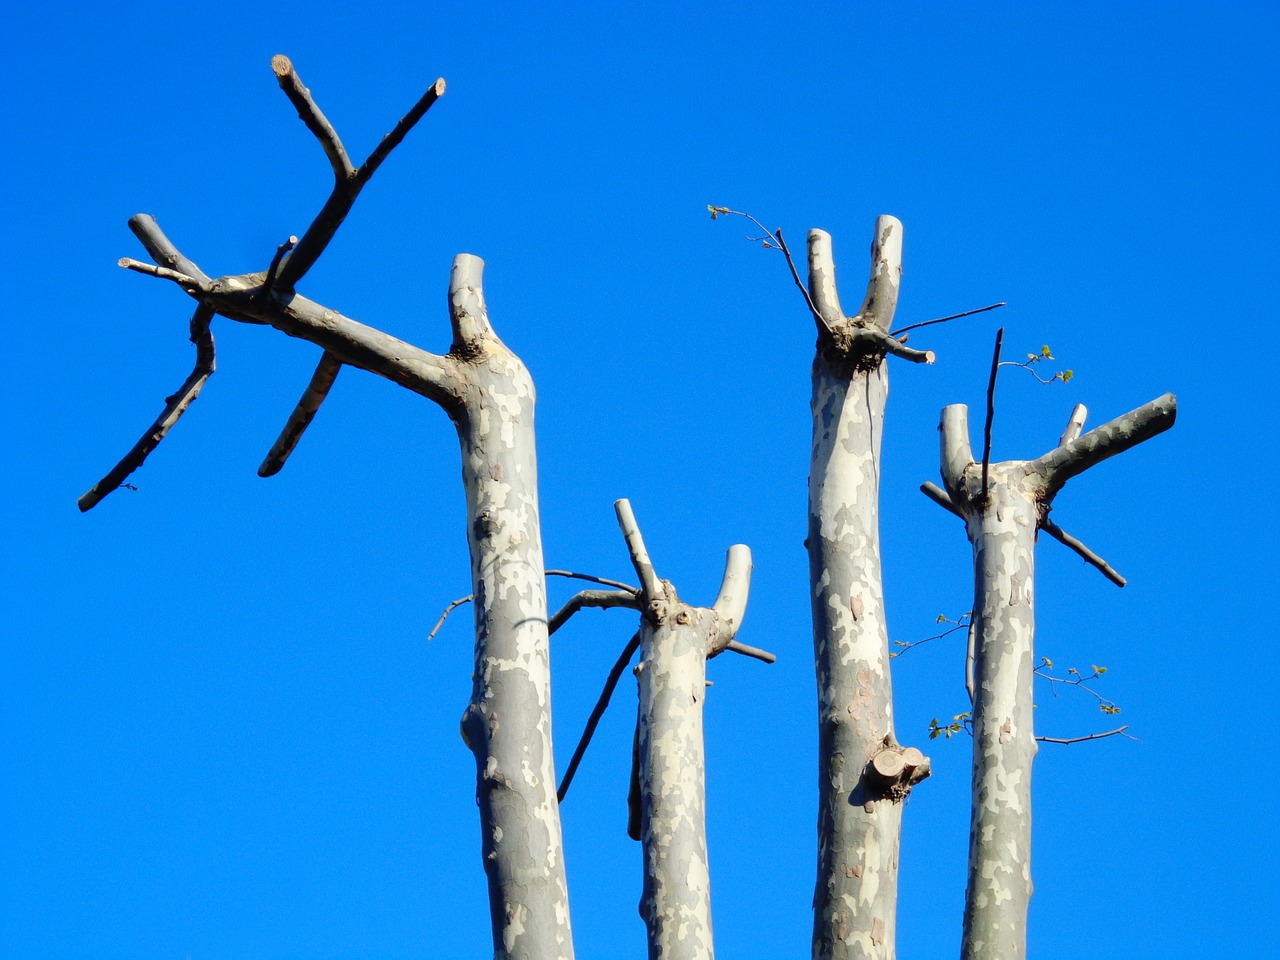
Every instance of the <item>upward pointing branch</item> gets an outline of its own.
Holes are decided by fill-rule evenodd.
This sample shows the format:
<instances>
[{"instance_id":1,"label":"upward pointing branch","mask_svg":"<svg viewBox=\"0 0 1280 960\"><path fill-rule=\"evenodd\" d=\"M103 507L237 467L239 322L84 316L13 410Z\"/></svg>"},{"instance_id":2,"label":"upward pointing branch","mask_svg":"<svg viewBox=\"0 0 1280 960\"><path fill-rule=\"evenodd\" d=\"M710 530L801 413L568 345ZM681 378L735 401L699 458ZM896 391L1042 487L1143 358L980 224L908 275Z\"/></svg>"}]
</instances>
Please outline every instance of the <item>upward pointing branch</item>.
<instances>
[{"instance_id":1,"label":"upward pointing branch","mask_svg":"<svg viewBox=\"0 0 1280 960\"><path fill-rule=\"evenodd\" d=\"M330 196L294 249L282 264L276 279L276 288L290 292L322 254L349 212L363 187L390 153L444 92L444 79L437 79L414 106L383 139L360 168L353 166L335 130L316 104L286 56L276 55L272 60L272 68L282 89L298 111L299 116L320 143L334 171L335 183Z\"/></svg>"}]
</instances>

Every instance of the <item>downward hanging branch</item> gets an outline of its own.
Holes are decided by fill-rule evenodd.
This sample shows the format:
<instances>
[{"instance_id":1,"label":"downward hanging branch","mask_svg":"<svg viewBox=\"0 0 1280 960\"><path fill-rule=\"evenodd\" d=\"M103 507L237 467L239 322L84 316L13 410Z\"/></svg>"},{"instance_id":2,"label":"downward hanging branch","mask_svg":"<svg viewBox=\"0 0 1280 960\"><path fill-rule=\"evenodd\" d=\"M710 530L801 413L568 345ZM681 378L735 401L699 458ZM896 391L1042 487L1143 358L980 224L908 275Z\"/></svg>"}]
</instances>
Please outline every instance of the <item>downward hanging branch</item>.
<instances>
[{"instance_id":1,"label":"downward hanging branch","mask_svg":"<svg viewBox=\"0 0 1280 960\"><path fill-rule=\"evenodd\" d=\"M117 488L140 466L197 397L208 378L215 370L215 343L209 327L215 312L202 304L196 310L190 322L190 341L196 345L196 358L192 372L175 393L166 398L165 407L157 419L119 463L77 501L82 513L91 509Z\"/></svg>"}]
</instances>

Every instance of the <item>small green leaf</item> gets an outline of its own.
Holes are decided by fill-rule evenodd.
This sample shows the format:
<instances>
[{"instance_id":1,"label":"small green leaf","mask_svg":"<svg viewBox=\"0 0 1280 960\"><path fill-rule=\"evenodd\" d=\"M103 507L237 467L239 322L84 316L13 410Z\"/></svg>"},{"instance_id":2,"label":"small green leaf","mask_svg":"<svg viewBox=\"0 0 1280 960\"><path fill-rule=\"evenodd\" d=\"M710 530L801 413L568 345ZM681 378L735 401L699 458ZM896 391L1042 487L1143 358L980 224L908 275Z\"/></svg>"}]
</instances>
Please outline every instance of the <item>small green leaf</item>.
<instances>
[{"instance_id":1,"label":"small green leaf","mask_svg":"<svg viewBox=\"0 0 1280 960\"><path fill-rule=\"evenodd\" d=\"M1061 380L1065 383L1071 380L1073 376L1073 371L1069 369L1061 373Z\"/></svg>"},{"instance_id":2,"label":"small green leaf","mask_svg":"<svg viewBox=\"0 0 1280 960\"><path fill-rule=\"evenodd\" d=\"M1042 345L1041 352L1041 357L1052 359L1052 356L1049 345L1045 344L1046 345Z\"/></svg>"}]
</instances>

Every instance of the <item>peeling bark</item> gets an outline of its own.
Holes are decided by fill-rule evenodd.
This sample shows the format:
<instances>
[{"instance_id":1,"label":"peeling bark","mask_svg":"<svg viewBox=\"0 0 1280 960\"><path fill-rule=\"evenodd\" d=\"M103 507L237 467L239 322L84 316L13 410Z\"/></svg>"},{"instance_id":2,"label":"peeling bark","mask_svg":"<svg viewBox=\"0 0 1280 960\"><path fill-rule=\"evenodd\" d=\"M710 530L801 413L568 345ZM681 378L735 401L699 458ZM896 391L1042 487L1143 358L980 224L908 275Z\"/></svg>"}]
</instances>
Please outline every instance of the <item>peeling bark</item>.
<instances>
[{"instance_id":1,"label":"peeling bark","mask_svg":"<svg viewBox=\"0 0 1280 960\"><path fill-rule=\"evenodd\" d=\"M839 305L828 234L815 230L808 235L811 297L823 319L812 375L813 444L810 471L808 542L819 714L819 769L818 868L814 902L813 956L820 959L894 957L901 800L912 784L928 774L928 762L887 763L902 778L888 783L872 761L885 750L900 753L894 733L887 629L884 616L879 541L880 451L888 384L885 357L889 352L915 361L932 362L932 354L907 349L887 334L896 306L901 265L902 224L886 215L877 219L870 278L861 311L847 318Z\"/></svg>"},{"instance_id":2,"label":"peeling bark","mask_svg":"<svg viewBox=\"0 0 1280 960\"><path fill-rule=\"evenodd\" d=\"M710 960L714 956L705 816L705 760L703 710L706 688L706 660L730 648L743 618L749 591L751 565L750 550L741 544L730 548L719 596L712 608L693 607L680 601L672 584L657 578L628 500L615 503L620 526L642 586L643 612L640 634L641 657L636 669L639 693L634 792L640 811L638 837L642 843L644 869L640 913L646 924L650 960Z\"/></svg>"},{"instance_id":3,"label":"peeling bark","mask_svg":"<svg viewBox=\"0 0 1280 960\"><path fill-rule=\"evenodd\" d=\"M1077 406L1057 447L1036 460L980 465L972 460L966 407L955 404L944 409L940 426L942 476L947 490L929 494L964 519L973 550L975 593L971 631L972 650L973 744L971 828L962 946L963 960L1014 960L1025 957L1027 914L1033 887L1031 875L1031 771L1037 747L1034 731L1034 549L1038 529L1057 529L1046 518L1055 495L1072 476L1172 426L1176 410L1174 398L1169 394L1081 436L1085 408Z\"/></svg>"}]
</instances>

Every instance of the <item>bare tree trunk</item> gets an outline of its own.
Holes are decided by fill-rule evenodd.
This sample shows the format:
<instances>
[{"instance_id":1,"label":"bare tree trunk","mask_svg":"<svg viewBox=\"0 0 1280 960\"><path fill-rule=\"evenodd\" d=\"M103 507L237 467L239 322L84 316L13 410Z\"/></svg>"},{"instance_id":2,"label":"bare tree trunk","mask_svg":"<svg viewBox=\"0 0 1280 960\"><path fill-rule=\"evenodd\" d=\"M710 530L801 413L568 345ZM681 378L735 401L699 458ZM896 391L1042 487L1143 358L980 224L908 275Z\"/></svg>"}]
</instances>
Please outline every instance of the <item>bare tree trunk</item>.
<instances>
[{"instance_id":1,"label":"bare tree trunk","mask_svg":"<svg viewBox=\"0 0 1280 960\"><path fill-rule=\"evenodd\" d=\"M488 321L481 284L483 261L464 253L455 259L450 286L451 350L441 357L369 327L297 294L294 288L324 250L370 177L445 89L438 79L358 168L285 57L276 56L271 65L282 88L320 144L334 172L333 192L303 236L281 243L267 271L212 279L178 251L150 216L138 215L129 223L157 266L122 259L121 266L174 282L199 302L190 330L198 352L194 371L141 442L79 502L87 510L119 486L158 444L215 367L208 325L214 314L242 322L265 324L316 344L325 350L313 379L260 470L266 476L279 470L314 416L343 364L369 370L441 405L456 425L461 445L476 616L476 640L472 698L462 720L462 734L475 756L485 870L488 880L495 957L528 960L564 960L573 956L551 736L547 610L538 510L533 383L524 365L497 337Z\"/></svg>"},{"instance_id":2,"label":"bare tree trunk","mask_svg":"<svg viewBox=\"0 0 1280 960\"><path fill-rule=\"evenodd\" d=\"M810 298L822 321L812 376L813 445L810 471L808 543L819 712L819 841L813 941L814 958L893 958L894 953L901 801L912 784L928 774L928 763L917 750L907 759L895 740L887 631L884 615L879 542L880 451L888 383L885 355L889 352L917 362L932 362L932 355L908 349L887 335L896 306L901 264L902 224L891 216L878 217L872 248L871 276L862 308L855 317L844 317L836 290L830 238L823 230L809 232ZM894 770L887 780L877 770Z\"/></svg>"},{"instance_id":3,"label":"bare tree trunk","mask_svg":"<svg viewBox=\"0 0 1280 960\"><path fill-rule=\"evenodd\" d=\"M1026 920L1031 893L1031 769L1037 748L1033 726L1034 632L1034 548L1038 529L1047 527L1053 499L1067 480L1103 460L1171 427L1177 410L1172 395L1167 395L1079 437L1084 408L1078 407L1058 447L1034 461L973 462L965 406L945 407L940 424L942 472L946 491L929 494L964 518L974 557L973 763L970 847L962 945L963 960L1015 960L1026 956ZM1100 569L1110 569L1086 549Z\"/></svg>"},{"instance_id":4,"label":"bare tree trunk","mask_svg":"<svg viewBox=\"0 0 1280 960\"><path fill-rule=\"evenodd\" d=\"M496 337L488 321L481 283L483 261L468 255L456 257L450 286L450 308L456 338L451 354L463 358L467 372L461 408L454 418L461 444L476 623L475 661L472 698L461 722L462 736L475 755L484 865L488 880L495 957L571 957L573 953L551 737L550 674L545 581L539 518L534 426L535 387L524 364Z\"/></svg>"},{"instance_id":5,"label":"bare tree trunk","mask_svg":"<svg viewBox=\"0 0 1280 960\"><path fill-rule=\"evenodd\" d=\"M710 875L706 840L703 714L706 689L706 660L731 646L745 611L751 570L750 550L741 544L730 549L719 597L712 608L693 607L680 601L672 584L656 576L628 501L621 500L614 506L642 586L641 660L635 669L639 687L638 764L644 880L640 909L648 934L648 953L651 960L710 960L714 956L710 900Z\"/></svg>"}]
</instances>

